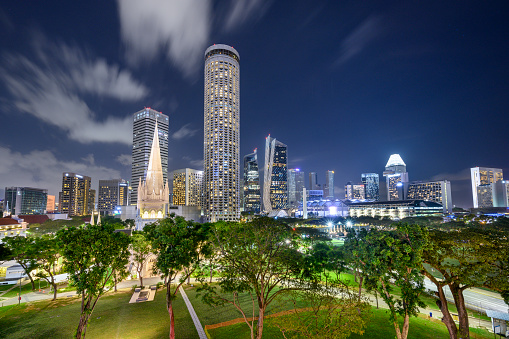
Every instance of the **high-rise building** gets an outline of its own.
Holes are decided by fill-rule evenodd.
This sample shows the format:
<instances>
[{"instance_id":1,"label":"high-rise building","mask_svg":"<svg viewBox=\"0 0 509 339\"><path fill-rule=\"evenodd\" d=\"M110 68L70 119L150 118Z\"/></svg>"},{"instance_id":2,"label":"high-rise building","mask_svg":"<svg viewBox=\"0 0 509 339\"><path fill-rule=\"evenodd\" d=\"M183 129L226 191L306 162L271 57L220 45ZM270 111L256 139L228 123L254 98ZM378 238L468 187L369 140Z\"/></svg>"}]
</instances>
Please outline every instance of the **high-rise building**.
<instances>
[{"instance_id":1,"label":"high-rise building","mask_svg":"<svg viewBox=\"0 0 509 339\"><path fill-rule=\"evenodd\" d=\"M377 201L380 199L379 188L379 175L376 173L365 173L361 174L361 180L363 185L364 183L365 187L365 198L368 200L372 200Z\"/></svg>"},{"instance_id":2,"label":"high-rise building","mask_svg":"<svg viewBox=\"0 0 509 339\"><path fill-rule=\"evenodd\" d=\"M320 188L318 184L317 175L317 173L315 172L310 172L309 175L309 189L312 190L319 190Z\"/></svg>"},{"instance_id":3,"label":"high-rise building","mask_svg":"<svg viewBox=\"0 0 509 339\"><path fill-rule=\"evenodd\" d=\"M151 144L151 148L146 175L143 179L139 178L138 190L137 207L140 219L137 219L136 229L141 230L147 224L166 217L169 203L169 193L168 180L164 181L160 148L158 123L156 122L153 132L153 140Z\"/></svg>"},{"instance_id":4,"label":"high-rise building","mask_svg":"<svg viewBox=\"0 0 509 339\"><path fill-rule=\"evenodd\" d=\"M304 172L297 168L298 169L288 169L288 203L289 207L295 208L299 206L302 201L302 197L304 185Z\"/></svg>"},{"instance_id":5,"label":"high-rise building","mask_svg":"<svg viewBox=\"0 0 509 339\"><path fill-rule=\"evenodd\" d=\"M403 185L409 181L408 176L406 169L406 165L399 154L392 154L389 159L386 165L385 170L383 174L386 178L387 196L387 201L400 200L404 200L405 198L401 193L402 191L397 188Z\"/></svg>"},{"instance_id":6,"label":"high-rise building","mask_svg":"<svg viewBox=\"0 0 509 339\"><path fill-rule=\"evenodd\" d=\"M213 222L219 220L234 221L240 218L240 128L240 63L239 53L232 47L220 43L209 47L205 52L204 83L204 206L206 219Z\"/></svg>"},{"instance_id":7,"label":"high-rise building","mask_svg":"<svg viewBox=\"0 0 509 339\"><path fill-rule=\"evenodd\" d=\"M5 198L4 202L5 206L9 208L8 212L12 215L21 215L42 214L46 213L47 199L47 189L42 189L26 187L5 187Z\"/></svg>"},{"instance_id":8,"label":"high-rise building","mask_svg":"<svg viewBox=\"0 0 509 339\"><path fill-rule=\"evenodd\" d=\"M353 184L349 181L345 186L345 199L350 200L364 200L365 198L365 185L363 184Z\"/></svg>"},{"instance_id":9,"label":"high-rise building","mask_svg":"<svg viewBox=\"0 0 509 339\"><path fill-rule=\"evenodd\" d=\"M203 177L203 171L201 171L189 168L185 168L173 171L173 188L172 201L173 205L182 206L195 206L202 207Z\"/></svg>"},{"instance_id":10,"label":"high-rise building","mask_svg":"<svg viewBox=\"0 0 509 339\"><path fill-rule=\"evenodd\" d=\"M252 153L244 156L243 163L243 175L242 204L244 211L249 212L260 213L261 197L259 171L257 156L257 148Z\"/></svg>"},{"instance_id":11,"label":"high-rise building","mask_svg":"<svg viewBox=\"0 0 509 339\"><path fill-rule=\"evenodd\" d=\"M99 180L98 205L98 211L104 214L110 214L114 212L116 206L128 206L128 192L129 182L123 179L112 179L110 180Z\"/></svg>"},{"instance_id":12,"label":"high-rise building","mask_svg":"<svg viewBox=\"0 0 509 339\"><path fill-rule=\"evenodd\" d=\"M81 216L87 214L92 210L90 205L91 201L90 195L91 179L90 177L68 172L64 172L62 182L62 191L61 204L59 208L61 213L68 213L69 216Z\"/></svg>"},{"instance_id":13,"label":"high-rise building","mask_svg":"<svg viewBox=\"0 0 509 339\"><path fill-rule=\"evenodd\" d=\"M326 181L324 185L324 194L326 199L330 199L333 200L335 196L334 195L334 171L330 170L326 170Z\"/></svg>"},{"instance_id":14,"label":"high-rise building","mask_svg":"<svg viewBox=\"0 0 509 339\"><path fill-rule=\"evenodd\" d=\"M47 195L47 199L46 212L49 213L54 213L56 209L55 202L55 196L53 195Z\"/></svg>"},{"instance_id":15,"label":"high-rise building","mask_svg":"<svg viewBox=\"0 0 509 339\"><path fill-rule=\"evenodd\" d=\"M411 200L420 200L431 201L436 202L442 204L444 213L452 213L452 207L451 185L450 181L444 180L439 181L421 182L415 182L408 184L407 195L406 199Z\"/></svg>"},{"instance_id":16,"label":"high-rise building","mask_svg":"<svg viewBox=\"0 0 509 339\"><path fill-rule=\"evenodd\" d=\"M269 135L266 139L265 156L264 181L263 198L263 207L265 212L269 214L273 210L288 209L288 193L287 170L287 146Z\"/></svg>"},{"instance_id":17,"label":"high-rise building","mask_svg":"<svg viewBox=\"0 0 509 339\"><path fill-rule=\"evenodd\" d=\"M495 207L509 207L509 181L503 180L492 184L490 185L493 185L493 200L494 198L493 205Z\"/></svg>"},{"instance_id":18,"label":"high-rise building","mask_svg":"<svg viewBox=\"0 0 509 339\"><path fill-rule=\"evenodd\" d=\"M480 186L484 186L492 184L503 180L503 173L502 169L494 168L478 167L471 168L471 182L472 186L473 206L475 208L489 207L493 207L493 196L491 199L491 206L487 198L488 194L488 190L492 195L493 191L491 188L484 188L480 190L477 188ZM480 191L483 196L483 201L481 205L479 198Z\"/></svg>"},{"instance_id":19,"label":"high-rise building","mask_svg":"<svg viewBox=\"0 0 509 339\"><path fill-rule=\"evenodd\" d=\"M130 205L137 206L138 188L140 180L146 177L153 137L154 129L157 121L158 128L159 146L164 182L167 182L168 160L168 139L169 117L162 113L150 108L145 108L133 114L133 138L131 183L132 190L130 200Z\"/></svg>"}]
</instances>

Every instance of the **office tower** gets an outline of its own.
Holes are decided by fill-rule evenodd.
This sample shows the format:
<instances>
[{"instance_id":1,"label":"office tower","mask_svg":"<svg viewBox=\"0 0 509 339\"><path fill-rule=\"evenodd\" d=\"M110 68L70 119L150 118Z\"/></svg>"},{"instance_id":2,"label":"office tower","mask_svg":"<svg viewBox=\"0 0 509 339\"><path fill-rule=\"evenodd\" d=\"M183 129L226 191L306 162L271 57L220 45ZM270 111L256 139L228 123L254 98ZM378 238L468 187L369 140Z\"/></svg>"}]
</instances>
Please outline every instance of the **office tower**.
<instances>
[{"instance_id":1,"label":"office tower","mask_svg":"<svg viewBox=\"0 0 509 339\"><path fill-rule=\"evenodd\" d=\"M324 194L326 199L334 200L334 171L330 170L327 170L326 173L325 178L326 176L326 181L324 185Z\"/></svg>"},{"instance_id":2,"label":"office tower","mask_svg":"<svg viewBox=\"0 0 509 339\"><path fill-rule=\"evenodd\" d=\"M349 181L345 186L345 199L350 200L364 200L365 198L365 185L363 184L353 184Z\"/></svg>"},{"instance_id":3,"label":"office tower","mask_svg":"<svg viewBox=\"0 0 509 339\"><path fill-rule=\"evenodd\" d=\"M47 195L47 199L46 212L49 213L53 213L56 211L55 206L55 196L53 195Z\"/></svg>"},{"instance_id":4,"label":"office tower","mask_svg":"<svg viewBox=\"0 0 509 339\"><path fill-rule=\"evenodd\" d=\"M87 214L90 210L90 195L91 179L90 177L68 172L64 172L62 182L62 194L60 210L61 213L68 213L69 216L81 216Z\"/></svg>"},{"instance_id":5,"label":"office tower","mask_svg":"<svg viewBox=\"0 0 509 339\"><path fill-rule=\"evenodd\" d=\"M7 208L8 204L8 212L12 215L21 215L42 214L46 214L47 196L47 189L42 189L26 187L5 187L5 198L4 203Z\"/></svg>"},{"instance_id":6,"label":"office tower","mask_svg":"<svg viewBox=\"0 0 509 339\"><path fill-rule=\"evenodd\" d=\"M373 200L378 201L380 197L379 194L379 175L376 173L365 173L361 174L361 181L365 186L365 198L368 200Z\"/></svg>"},{"instance_id":7,"label":"office tower","mask_svg":"<svg viewBox=\"0 0 509 339\"><path fill-rule=\"evenodd\" d=\"M139 178L137 205L138 212L141 219L137 221L136 229L141 230L147 224L166 217L169 203L169 193L168 180L165 181L163 173L159 137L159 132L158 123L156 122L153 132L153 140L151 144L151 149L145 178Z\"/></svg>"},{"instance_id":8,"label":"office tower","mask_svg":"<svg viewBox=\"0 0 509 339\"><path fill-rule=\"evenodd\" d=\"M201 171L189 168L186 168L173 171L173 185L172 204L182 206L195 206L202 207L203 178L203 171Z\"/></svg>"},{"instance_id":9,"label":"office tower","mask_svg":"<svg viewBox=\"0 0 509 339\"><path fill-rule=\"evenodd\" d=\"M243 174L242 203L244 211L249 212L260 213L261 197L259 171L257 156L257 148L250 154L244 156L243 163Z\"/></svg>"},{"instance_id":10,"label":"office tower","mask_svg":"<svg viewBox=\"0 0 509 339\"><path fill-rule=\"evenodd\" d=\"M96 194L96 190L94 189L90 189L89 194L89 200L87 212L86 214L92 214L95 209L96 209L95 202Z\"/></svg>"},{"instance_id":11,"label":"office tower","mask_svg":"<svg viewBox=\"0 0 509 339\"><path fill-rule=\"evenodd\" d=\"M269 135L266 139L265 156L263 203L264 211L268 214L274 210L286 209L288 205L287 165L287 146Z\"/></svg>"},{"instance_id":12,"label":"office tower","mask_svg":"<svg viewBox=\"0 0 509 339\"><path fill-rule=\"evenodd\" d=\"M490 206L486 206L490 204L489 203L487 197L488 191L492 192L494 190L486 188L479 190L479 186L489 186L489 185L503 180L503 173L502 169L494 168L479 167L471 168L471 181L472 185L473 205L474 208L489 207L493 207L493 201ZM479 192L483 193L483 201L480 205L479 198Z\"/></svg>"},{"instance_id":13,"label":"office tower","mask_svg":"<svg viewBox=\"0 0 509 339\"><path fill-rule=\"evenodd\" d=\"M162 113L150 108L145 108L133 114L133 138L131 183L132 190L130 198L130 205L137 206L138 187L140 180L145 178L147 174L148 165L152 143L154 130L157 121L158 126L160 155L161 159L164 183L167 181L168 161L168 139L169 117Z\"/></svg>"},{"instance_id":14,"label":"office tower","mask_svg":"<svg viewBox=\"0 0 509 339\"><path fill-rule=\"evenodd\" d=\"M407 195L407 200L420 200L431 201L436 202L442 204L444 213L452 213L452 207L451 185L450 181L444 180L439 181L421 182L416 182L408 184Z\"/></svg>"},{"instance_id":15,"label":"office tower","mask_svg":"<svg viewBox=\"0 0 509 339\"><path fill-rule=\"evenodd\" d=\"M240 215L240 144L240 74L239 53L230 46L220 44L211 46L205 51L204 84L204 206L206 219L213 222L219 220L234 221L239 219Z\"/></svg>"},{"instance_id":16,"label":"office tower","mask_svg":"<svg viewBox=\"0 0 509 339\"><path fill-rule=\"evenodd\" d=\"M289 207L295 208L299 206L302 201L302 194L304 186L304 172L299 169L288 169L288 203Z\"/></svg>"},{"instance_id":17,"label":"office tower","mask_svg":"<svg viewBox=\"0 0 509 339\"><path fill-rule=\"evenodd\" d=\"M408 174L406 171L406 165L403 161L399 154L392 154L389 159L386 165L385 170L383 174L386 178L387 196L387 201L400 200L405 200L404 194L402 195L402 190L398 190L398 183L403 185L408 182Z\"/></svg>"},{"instance_id":18,"label":"office tower","mask_svg":"<svg viewBox=\"0 0 509 339\"><path fill-rule=\"evenodd\" d=\"M317 177L317 173L315 172L310 172L309 175L309 190L318 190L320 189L318 183Z\"/></svg>"},{"instance_id":19,"label":"office tower","mask_svg":"<svg viewBox=\"0 0 509 339\"><path fill-rule=\"evenodd\" d=\"M99 180L98 206L97 210L104 215L113 213L115 206L127 206L128 202L128 192L129 182L123 179L113 179L109 180Z\"/></svg>"},{"instance_id":20,"label":"office tower","mask_svg":"<svg viewBox=\"0 0 509 339\"><path fill-rule=\"evenodd\" d=\"M495 183L491 184L493 187L493 206L496 207L509 207L509 181L503 180L502 180Z\"/></svg>"}]
</instances>

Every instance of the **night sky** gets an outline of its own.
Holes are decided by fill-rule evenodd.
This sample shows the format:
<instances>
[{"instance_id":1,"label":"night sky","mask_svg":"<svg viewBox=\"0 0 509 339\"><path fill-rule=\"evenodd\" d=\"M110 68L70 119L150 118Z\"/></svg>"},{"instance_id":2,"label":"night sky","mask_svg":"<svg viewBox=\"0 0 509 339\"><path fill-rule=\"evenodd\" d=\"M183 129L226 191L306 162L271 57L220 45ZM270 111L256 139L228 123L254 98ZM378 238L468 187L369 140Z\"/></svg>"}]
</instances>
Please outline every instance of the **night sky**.
<instances>
[{"instance_id":1,"label":"night sky","mask_svg":"<svg viewBox=\"0 0 509 339\"><path fill-rule=\"evenodd\" d=\"M360 182L362 172L382 172L390 155L398 152L406 163L410 180L447 179L452 181L453 204L471 208L470 167L481 166L502 168L509 180L508 134L509 80L509 3L505 1L243 1L174 0L170 1L47 1L2 1L0 8L0 186L29 186L49 189L50 194L59 195L62 171L73 171L92 177L93 187L97 187L98 180L119 177L129 179L132 136L132 114L146 106L170 115L169 171L186 167L201 169L203 162L203 53L210 44L219 43L231 45L240 52L241 84L241 157L258 147L261 167L265 138L269 134L288 145L290 168L297 167L306 172L318 171L318 182L324 184L326 170L335 170L336 195L342 198L346 181Z\"/></svg>"}]
</instances>

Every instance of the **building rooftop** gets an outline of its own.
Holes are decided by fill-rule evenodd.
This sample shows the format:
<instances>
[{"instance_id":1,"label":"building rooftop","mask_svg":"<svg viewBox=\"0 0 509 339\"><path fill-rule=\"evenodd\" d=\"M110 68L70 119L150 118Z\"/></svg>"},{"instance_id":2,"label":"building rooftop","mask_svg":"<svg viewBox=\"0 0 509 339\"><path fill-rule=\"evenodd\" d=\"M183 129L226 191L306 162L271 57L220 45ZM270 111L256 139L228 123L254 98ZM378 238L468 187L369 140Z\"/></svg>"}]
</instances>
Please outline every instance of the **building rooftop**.
<instances>
[{"instance_id":1,"label":"building rooftop","mask_svg":"<svg viewBox=\"0 0 509 339\"><path fill-rule=\"evenodd\" d=\"M385 167L396 166L406 166L406 165L399 154L392 154L389 159Z\"/></svg>"}]
</instances>

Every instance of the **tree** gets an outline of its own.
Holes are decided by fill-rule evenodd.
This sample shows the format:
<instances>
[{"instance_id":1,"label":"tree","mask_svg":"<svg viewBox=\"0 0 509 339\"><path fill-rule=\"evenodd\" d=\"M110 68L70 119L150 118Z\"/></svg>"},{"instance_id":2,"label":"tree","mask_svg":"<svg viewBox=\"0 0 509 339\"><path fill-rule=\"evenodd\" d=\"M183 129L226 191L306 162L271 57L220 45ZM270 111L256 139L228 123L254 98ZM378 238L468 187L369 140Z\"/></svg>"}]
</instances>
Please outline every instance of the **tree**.
<instances>
[{"instance_id":1,"label":"tree","mask_svg":"<svg viewBox=\"0 0 509 339\"><path fill-rule=\"evenodd\" d=\"M504 259L504 247L507 248L507 241L502 234L498 234L495 230L485 230L475 227L467 227L446 232L441 230L430 230L430 245L423 253L423 260L422 273L436 285L438 297L437 304L444 316L442 320L447 327L451 339L460 337L464 339L469 338L469 321L463 293L465 289L472 287L487 287L504 289L503 284L508 280L498 279L503 276L503 263L508 261L506 256ZM453 296L455 305L458 311L459 329L456 325L448 308L448 304L444 290L444 286L448 286Z\"/></svg>"},{"instance_id":2,"label":"tree","mask_svg":"<svg viewBox=\"0 0 509 339\"><path fill-rule=\"evenodd\" d=\"M37 268L37 264L36 253L34 245L34 238L28 237L23 237L18 235L14 237L7 237L3 239L8 249L11 253L11 257L23 268L26 274L30 280L32 285L32 290L35 290L35 283L31 274L32 271Z\"/></svg>"},{"instance_id":3,"label":"tree","mask_svg":"<svg viewBox=\"0 0 509 339\"><path fill-rule=\"evenodd\" d=\"M132 236L132 242L130 248L132 255L132 262L138 274L140 281L140 286L143 286L143 278L142 273L151 255L151 249L150 242L146 238L145 234L141 232L134 232Z\"/></svg>"},{"instance_id":4,"label":"tree","mask_svg":"<svg viewBox=\"0 0 509 339\"><path fill-rule=\"evenodd\" d=\"M53 300L55 300L57 296L57 284L54 277L57 273L58 264L58 260L60 257L60 248L56 238L53 236L45 235L39 238L35 238L35 242L34 244L38 266L39 272L35 275L40 279L45 279L48 283L52 285L54 294L53 295Z\"/></svg>"},{"instance_id":5,"label":"tree","mask_svg":"<svg viewBox=\"0 0 509 339\"><path fill-rule=\"evenodd\" d=\"M365 239L367 235L366 229L361 229L357 234L353 229L349 229L343 248L345 259L349 267L353 269L356 282L358 282L358 297L359 301L361 298L363 282L364 282L364 276L362 273L365 265L365 261L362 256L366 251L365 247L366 245Z\"/></svg>"},{"instance_id":6,"label":"tree","mask_svg":"<svg viewBox=\"0 0 509 339\"><path fill-rule=\"evenodd\" d=\"M251 338L262 338L265 313L268 306L277 298L284 293L298 288L295 284L302 272L303 256L297 249L296 239L292 235L291 228L284 224L269 218L259 218L247 223L218 222L212 227L214 245L220 252L218 263L221 267L219 283L221 293L213 286L203 281L203 285L199 290L202 294L202 300L211 305L222 305L228 303L234 305L242 315L251 332ZM238 304L238 295L245 292L249 293L253 303L252 311L254 320L248 321L246 314ZM254 315L258 309L258 321L255 328Z\"/></svg>"},{"instance_id":7,"label":"tree","mask_svg":"<svg viewBox=\"0 0 509 339\"><path fill-rule=\"evenodd\" d=\"M68 273L70 280L82 297L81 304L81 314L75 337L80 338L85 337L88 321L99 299L107 290L107 286L111 284L114 271L119 279L125 278L128 274L127 269L130 239L127 235L121 232L114 232L114 226L107 223L102 223L98 225L90 225L78 227L72 227L60 230L57 235L62 245L62 255L64 259L64 271Z\"/></svg>"},{"instance_id":8,"label":"tree","mask_svg":"<svg viewBox=\"0 0 509 339\"><path fill-rule=\"evenodd\" d=\"M409 331L409 317L417 315L419 306L424 308L425 304L418 298L424 290L423 279L420 270L422 262L422 253L428 242L428 233L423 227L416 225L410 225L403 223L397 223L394 231L381 231L374 229L368 232L364 240L365 244L363 251L360 255L361 260L364 265L362 273L366 281L366 289L371 290L376 290L389 307L390 318L393 323L398 339L406 339ZM400 298L394 294L392 284L402 289ZM403 324L400 329L398 317L403 317Z\"/></svg>"},{"instance_id":9,"label":"tree","mask_svg":"<svg viewBox=\"0 0 509 339\"><path fill-rule=\"evenodd\" d=\"M187 221L182 217L177 217L173 216L163 219L155 223L145 226L144 231L148 240L151 242L152 249L156 257L155 269L161 273L166 283L166 305L170 320L170 331L169 335L170 339L175 339L175 334L174 315L172 303L176 296L178 290L190 274L192 274L203 257L208 254L208 247L206 243L207 238L208 224L199 224L191 221ZM172 291L172 283L176 281L179 274L182 275ZM180 274L184 269L188 269L185 274Z\"/></svg>"},{"instance_id":10,"label":"tree","mask_svg":"<svg viewBox=\"0 0 509 339\"><path fill-rule=\"evenodd\" d=\"M2 243L0 243L0 264L3 264L5 261L10 260L11 256L12 258L12 253L10 249L4 244Z\"/></svg>"}]
</instances>

